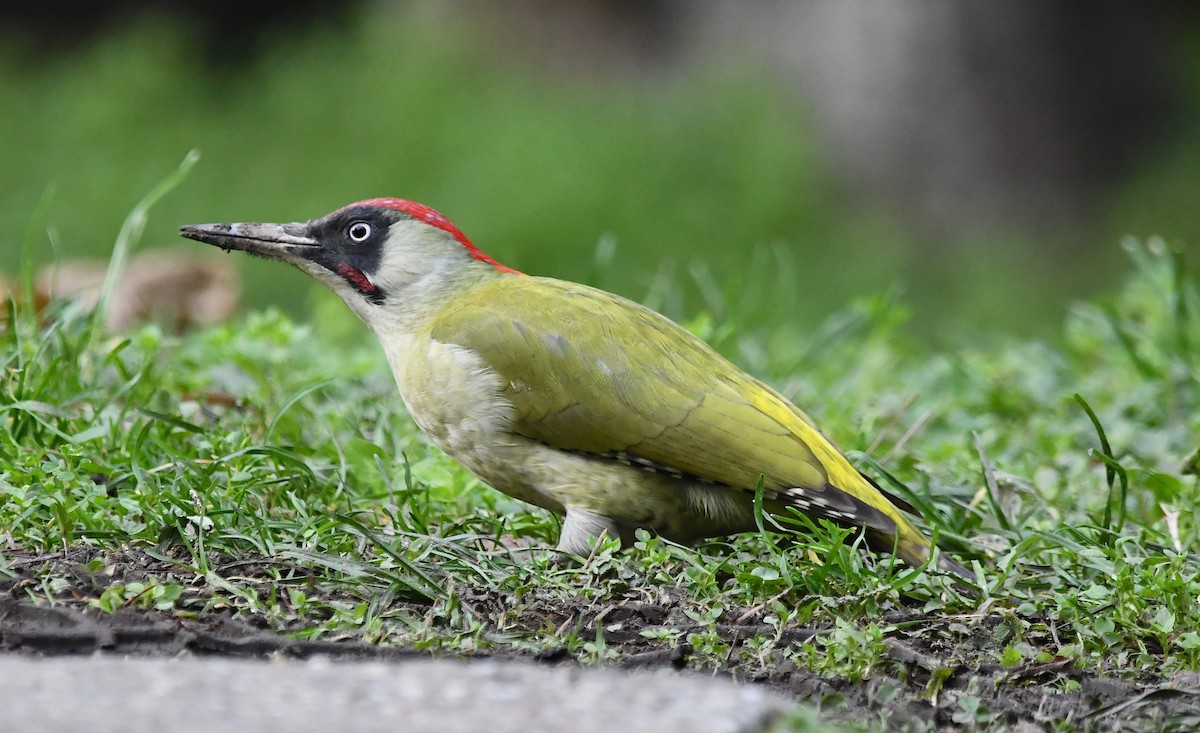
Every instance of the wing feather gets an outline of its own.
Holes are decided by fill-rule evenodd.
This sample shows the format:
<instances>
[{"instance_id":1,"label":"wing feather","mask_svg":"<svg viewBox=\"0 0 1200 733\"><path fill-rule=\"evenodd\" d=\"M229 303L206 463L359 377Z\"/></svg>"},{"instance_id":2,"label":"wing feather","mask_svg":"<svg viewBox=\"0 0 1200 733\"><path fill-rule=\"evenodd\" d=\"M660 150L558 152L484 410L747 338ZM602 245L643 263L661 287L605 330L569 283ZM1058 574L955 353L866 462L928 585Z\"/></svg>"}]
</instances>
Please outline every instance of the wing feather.
<instances>
[{"instance_id":1,"label":"wing feather","mask_svg":"<svg viewBox=\"0 0 1200 733\"><path fill-rule=\"evenodd\" d=\"M542 278L501 278L483 287L473 304L454 308L440 316L431 334L436 340L472 349L500 374L515 408L514 431L560 448L602 454L624 452L696 477L743 488L754 487L762 474L768 488L823 487L830 477L809 442L823 439L804 415L763 384L743 373L703 342L661 315L617 296L577 284ZM582 322L599 334L585 346L577 343Z\"/></svg>"}]
</instances>

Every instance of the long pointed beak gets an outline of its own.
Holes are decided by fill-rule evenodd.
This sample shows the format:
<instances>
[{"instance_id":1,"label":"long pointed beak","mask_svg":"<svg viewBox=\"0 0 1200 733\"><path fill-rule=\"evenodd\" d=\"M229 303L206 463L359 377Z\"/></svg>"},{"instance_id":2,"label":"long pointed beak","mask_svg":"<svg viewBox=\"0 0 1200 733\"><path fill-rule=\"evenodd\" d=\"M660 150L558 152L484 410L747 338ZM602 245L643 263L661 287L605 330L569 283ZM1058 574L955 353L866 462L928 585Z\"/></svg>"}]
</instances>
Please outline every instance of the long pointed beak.
<instances>
[{"instance_id":1,"label":"long pointed beak","mask_svg":"<svg viewBox=\"0 0 1200 733\"><path fill-rule=\"evenodd\" d=\"M285 261L294 261L297 257L310 258L313 253L304 249L320 247L320 243L309 235L309 226L304 223L276 224L262 223L227 223L221 224L186 225L179 228L183 237L217 246L226 251L237 250Z\"/></svg>"}]
</instances>

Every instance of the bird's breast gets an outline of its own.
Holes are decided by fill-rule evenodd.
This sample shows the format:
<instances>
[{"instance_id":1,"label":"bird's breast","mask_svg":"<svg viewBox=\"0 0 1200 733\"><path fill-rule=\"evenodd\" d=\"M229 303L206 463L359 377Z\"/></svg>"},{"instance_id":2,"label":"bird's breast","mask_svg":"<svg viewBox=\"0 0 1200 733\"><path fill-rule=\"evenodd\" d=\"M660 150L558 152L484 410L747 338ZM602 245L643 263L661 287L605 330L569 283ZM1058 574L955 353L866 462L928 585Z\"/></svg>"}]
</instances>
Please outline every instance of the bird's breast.
<instances>
[{"instance_id":1,"label":"bird's breast","mask_svg":"<svg viewBox=\"0 0 1200 733\"><path fill-rule=\"evenodd\" d=\"M409 349L409 353L393 360L392 365L399 389L412 417L421 429L443 449L457 457L477 446L489 446L508 434L513 415L513 406L502 394L503 385L500 376L473 351L453 344L446 344L430 339L424 345Z\"/></svg>"},{"instance_id":2,"label":"bird's breast","mask_svg":"<svg viewBox=\"0 0 1200 733\"><path fill-rule=\"evenodd\" d=\"M516 498L553 510L560 510L559 502L541 490L525 474L532 442L511 430L515 408L504 395L505 381L476 352L464 347L429 339L422 343L407 343L404 353L388 353L402 399L415 423L439 447L486 483Z\"/></svg>"}]
</instances>

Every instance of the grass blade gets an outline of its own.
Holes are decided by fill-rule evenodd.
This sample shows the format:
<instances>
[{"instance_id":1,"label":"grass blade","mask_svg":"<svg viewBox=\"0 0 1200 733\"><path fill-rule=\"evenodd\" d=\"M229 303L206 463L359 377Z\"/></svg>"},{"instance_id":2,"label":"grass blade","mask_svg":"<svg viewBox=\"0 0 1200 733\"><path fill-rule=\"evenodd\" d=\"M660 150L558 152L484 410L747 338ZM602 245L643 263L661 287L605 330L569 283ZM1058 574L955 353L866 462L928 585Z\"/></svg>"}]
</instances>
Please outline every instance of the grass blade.
<instances>
[{"instance_id":1,"label":"grass blade","mask_svg":"<svg viewBox=\"0 0 1200 733\"><path fill-rule=\"evenodd\" d=\"M126 217L115 241L100 296L94 314L95 322L104 322L114 293L131 251L141 238L148 218L149 210L160 200L183 181L200 156L198 150L192 150L185 157L176 170L161 181L142 198Z\"/></svg>"},{"instance_id":2,"label":"grass blade","mask_svg":"<svg viewBox=\"0 0 1200 733\"><path fill-rule=\"evenodd\" d=\"M1092 451L1105 465L1108 493L1103 516L1103 527L1119 532L1124 525L1128 490L1128 479L1127 472L1114 457L1112 449L1100 420L1085 399L1076 392L1073 397L1082 408L1091 422L1099 438L1101 449L1099 453ZM1117 522L1114 528L1112 518L1113 492L1119 480L1120 488Z\"/></svg>"}]
</instances>

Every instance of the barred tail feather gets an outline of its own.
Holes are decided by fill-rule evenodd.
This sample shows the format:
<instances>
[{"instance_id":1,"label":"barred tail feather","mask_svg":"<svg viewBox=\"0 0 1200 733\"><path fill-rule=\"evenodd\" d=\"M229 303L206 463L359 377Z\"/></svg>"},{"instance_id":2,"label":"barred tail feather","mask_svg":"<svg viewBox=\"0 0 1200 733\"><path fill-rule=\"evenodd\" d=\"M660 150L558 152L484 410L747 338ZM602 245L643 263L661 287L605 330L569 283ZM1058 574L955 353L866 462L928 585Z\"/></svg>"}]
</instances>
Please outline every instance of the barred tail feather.
<instances>
[{"instance_id":1,"label":"barred tail feather","mask_svg":"<svg viewBox=\"0 0 1200 733\"><path fill-rule=\"evenodd\" d=\"M827 483L819 488L793 487L777 492L774 500L784 507L792 507L813 518L830 520L836 524L866 529L869 543L876 550L888 553L893 551L910 566L919 567L929 562L932 547L923 534L899 514L894 517L831 484ZM974 576L969 570L952 560L943 553L938 553L936 569L969 581L974 581ZM905 501L900 507L915 512ZM882 494L890 499L890 495Z\"/></svg>"}]
</instances>

